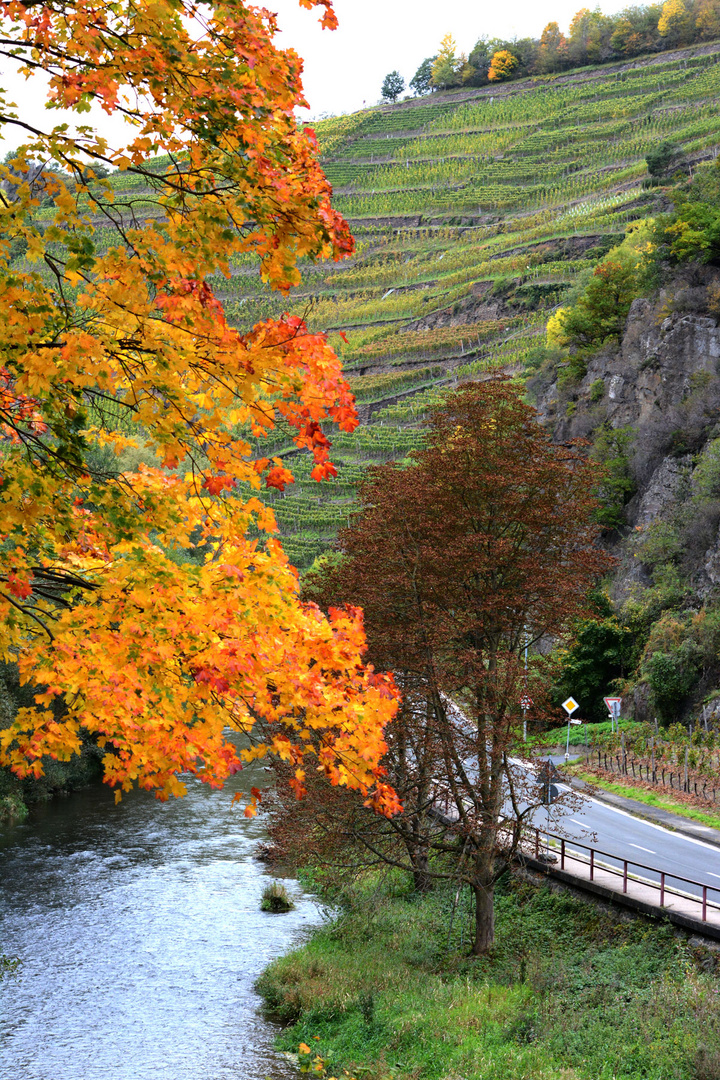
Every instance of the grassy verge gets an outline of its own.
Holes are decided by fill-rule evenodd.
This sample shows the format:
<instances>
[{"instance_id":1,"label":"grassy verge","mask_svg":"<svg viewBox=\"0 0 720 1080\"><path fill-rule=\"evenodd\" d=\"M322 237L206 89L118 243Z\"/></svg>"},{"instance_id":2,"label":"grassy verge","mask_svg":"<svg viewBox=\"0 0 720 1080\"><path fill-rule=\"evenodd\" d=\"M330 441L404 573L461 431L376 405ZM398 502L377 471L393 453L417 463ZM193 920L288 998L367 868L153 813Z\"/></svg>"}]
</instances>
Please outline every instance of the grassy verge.
<instances>
[{"instance_id":1,"label":"grassy verge","mask_svg":"<svg viewBox=\"0 0 720 1080\"><path fill-rule=\"evenodd\" d=\"M569 744L576 747L586 744L587 739L593 740L602 735L611 735L613 728L610 721L606 722L583 724L576 726L571 726ZM527 746L533 748L538 748L546 746L565 746L567 741L567 723L528 739ZM633 721L621 721L622 728L627 734L642 729L643 725Z\"/></svg>"},{"instance_id":2,"label":"grassy verge","mask_svg":"<svg viewBox=\"0 0 720 1080\"><path fill-rule=\"evenodd\" d=\"M672 812L684 817L714 828L720 829L720 814L702 810L688 804L657 793L639 785L624 784L609 780L602 776L577 766L571 766L565 771L605 791Z\"/></svg>"},{"instance_id":3,"label":"grassy verge","mask_svg":"<svg viewBox=\"0 0 720 1080\"><path fill-rule=\"evenodd\" d=\"M699 968L688 945L668 928L637 920L619 921L581 900L515 879L506 879L497 899L497 944L492 958L472 960L466 956L470 912L461 899L451 927L454 892L442 889L420 899L388 885L354 894L339 918L316 933L304 946L271 964L257 985L269 1008L290 1024L280 1037L280 1049L295 1051L303 1041L326 1062L329 1073L340 1076L344 1068L359 1080L630 1080L699 1080L720 1075L720 1018L716 1005L720 982L716 974Z\"/></svg>"}]
</instances>

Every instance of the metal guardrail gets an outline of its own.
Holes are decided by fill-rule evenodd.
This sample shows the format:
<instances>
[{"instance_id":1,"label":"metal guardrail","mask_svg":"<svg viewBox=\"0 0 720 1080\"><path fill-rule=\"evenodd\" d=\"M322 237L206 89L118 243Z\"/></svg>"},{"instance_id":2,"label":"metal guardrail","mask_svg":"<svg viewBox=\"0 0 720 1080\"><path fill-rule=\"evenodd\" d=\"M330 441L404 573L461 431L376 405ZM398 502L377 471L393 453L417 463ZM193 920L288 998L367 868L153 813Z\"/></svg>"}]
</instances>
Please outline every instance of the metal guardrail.
<instances>
[{"instance_id":1,"label":"metal guardrail","mask_svg":"<svg viewBox=\"0 0 720 1080\"><path fill-rule=\"evenodd\" d=\"M708 892L720 894L720 886L711 886L695 880L607 852L596 847L550 833L534 827L534 848L535 858L541 858L541 840L548 838L559 842L560 869L564 871L566 856L573 856L573 848L580 848L590 853L588 858L580 857L580 861L586 861L589 866L589 880L593 882L596 868L623 878L623 893L627 893L629 879L645 886L658 889L660 894L660 907L665 907L665 894L671 894L701 904L703 922L707 921L708 907L720 911L720 903L708 898ZM692 886L701 891L696 895L673 887L668 884L668 879ZM658 882L636 875L629 871L630 866L659 876ZM610 859L622 864L622 871L604 862L600 864L596 861L598 856L605 859Z\"/></svg>"}]
</instances>

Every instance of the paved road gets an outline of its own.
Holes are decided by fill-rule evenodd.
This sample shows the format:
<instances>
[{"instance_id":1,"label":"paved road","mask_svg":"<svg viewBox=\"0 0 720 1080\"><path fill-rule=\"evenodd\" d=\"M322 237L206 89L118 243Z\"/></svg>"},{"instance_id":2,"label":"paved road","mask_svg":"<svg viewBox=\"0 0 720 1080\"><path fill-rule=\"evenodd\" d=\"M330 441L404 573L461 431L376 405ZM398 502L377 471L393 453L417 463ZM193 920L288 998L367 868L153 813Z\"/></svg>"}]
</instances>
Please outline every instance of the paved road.
<instances>
[{"instance_id":1,"label":"paved road","mask_svg":"<svg viewBox=\"0 0 720 1080\"><path fill-rule=\"evenodd\" d=\"M674 879L675 874L708 886L708 901L720 905L720 849L698 840L636 817L585 795L581 811L569 812L557 806L535 811L533 823L539 829L566 835L568 847L572 847L572 839L594 846L618 858L600 860L622 868L622 860L627 859L652 868L656 867L666 871L666 885L697 895L701 894L701 889ZM639 874L649 880L659 881L659 874L629 866L629 872ZM570 790L567 784L556 783L561 794Z\"/></svg>"},{"instance_id":2,"label":"paved road","mask_svg":"<svg viewBox=\"0 0 720 1080\"><path fill-rule=\"evenodd\" d=\"M563 835L570 849L574 840L607 853L609 857L595 856L604 864L622 869L625 858L639 865L628 867L628 873L659 883L660 875L654 868L666 873L666 888L680 890L688 894L702 896L702 885L708 886L708 903L720 906L720 848L640 818L588 796L583 796L582 808L572 813L559 806L537 809L531 823L540 830ZM567 784L555 782L560 793L567 793L571 790ZM555 765L564 763L564 754L550 756ZM470 758L464 765L471 776L475 768ZM528 769L527 764L516 758L513 763ZM580 793L573 791L576 800ZM698 884L686 882L682 877ZM570 761L578 755L571 754Z\"/></svg>"}]
</instances>

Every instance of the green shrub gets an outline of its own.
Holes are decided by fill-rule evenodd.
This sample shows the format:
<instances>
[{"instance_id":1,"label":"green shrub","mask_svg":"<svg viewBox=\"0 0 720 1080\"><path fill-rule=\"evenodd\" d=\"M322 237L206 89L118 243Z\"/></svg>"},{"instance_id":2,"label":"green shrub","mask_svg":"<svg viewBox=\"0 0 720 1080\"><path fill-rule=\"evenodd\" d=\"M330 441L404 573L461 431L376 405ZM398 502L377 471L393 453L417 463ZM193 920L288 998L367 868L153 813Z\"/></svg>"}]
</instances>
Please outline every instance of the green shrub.
<instances>
[{"instance_id":1,"label":"green shrub","mask_svg":"<svg viewBox=\"0 0 720 1080\"><path fill-rule=\"evenodd\" d=\"M675 213L669 218L664 219L664 238L672 258L679 262L691 261L716 262L720 259L720 158L715 163L698 169L693 179L674 195Z\"/></svg>"},{"instance_id":2,"label":"green shrub","mask_svg":"<svg viewBox=\"0 0 720 1080\"><path fill-rule=\"evenodd\" d=\"M669 170L671 165L677 162L681 152L679 147L675 143L668 141L662 141L650 150L646 156L646 161L648 172L652 178L659 179L664 176Z\"/></svg>"},{"instance_id":3,"label":"green shrub","mask_svg":"<svg viewBox=\"0 0 720 1080\"><path fill-rule=\"evenodd\" d=\"M293 909L295 905L290 898L284 885L276 880L266 885L263 890L261 902L261 910L265 912L276 913L286 913Z\"/></svg>"},{"instance_id":4,"label":"green shrub","mask_svg":"<svg viewBox=\"0 0 720 1080\"><path fill-rule=\"evenodd\" d=\"M597 522L606 528L615 529L624 523L624 507L634 492L636 487L630 470L629 453L633 445L635 434L631 426L613 428L606 423L596 433L591 453L594 458L604 466L604 474L594 491L600 503L596 516Z\"/></svg>"},{"instance_id":5,"label":"green shrub","mask_svg":"<svg viewBox=\"0 0 720 1080\"><path fill-rule=\"evenodd\" d=\"M697 663L694 657L692 645L685 645L671 652L656 652L650 655L645 662L645 673L658 711L665 721L671 720L680 712L685 699L695 680L697 672Z\"/></svg>"},{"instance_id":6,"label":"green shrub","mask_svg":"<svg viewBox=\"0 0 720 1080\"><path fill-rule=\"evenodd\" d=\"M594 598L595 616L580 622L573 632L573 645L558 652L559 673L552 689L552 698L558 705L571 694L582 704L581 716L593 722L605 721L608 712L602 699L611 690L616 682L630 674L637 661L636 635L618 619L606 594L598 592Z\"/></svg>"},{"instance_id":7,"label":"green shrub","mask_svg":"<svg viewBox=\"0 0 720 1080\"><path fill-rule=\"evenodd\" d=\"M589 395L591 402L597 402L601 400L605 393L605 384L603 379L599 378L592 383L589 389Z\"/></svg>"},{"instance_id":8,"label":"green shrub","mask_svg":"<svg viewBox=\"0 0 720 1080\"><path fill-rule=\"evenodd\" d=\"M595 349L608 342L620 342L632 301L638 294L638 274L635 261L629 253L621 252L619 247L595 268L584 291L573 306L562 308L548 321L548 342L562 345L572 349L585 351Z\"/></svg>"}]
</instances>

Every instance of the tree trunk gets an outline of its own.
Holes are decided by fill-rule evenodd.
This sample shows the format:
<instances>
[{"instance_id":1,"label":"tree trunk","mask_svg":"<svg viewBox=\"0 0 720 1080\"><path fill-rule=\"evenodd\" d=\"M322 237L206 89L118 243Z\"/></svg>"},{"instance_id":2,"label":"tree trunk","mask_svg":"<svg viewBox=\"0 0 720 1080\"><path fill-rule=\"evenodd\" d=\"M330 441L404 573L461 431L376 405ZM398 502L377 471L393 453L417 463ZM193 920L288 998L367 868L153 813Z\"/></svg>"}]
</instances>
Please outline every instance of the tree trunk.
<instances>
[{"instance_id":1,"label":"tree trunk","mask_svg":"<svg viewBox=\"0 0 720 1080\"><path fill-rule=\"evenodd\" d=\"M433 880L429 873L429 861L427 849L418 850L408 845L408 849L411 863L414 886L415 891L422 894L427 892L432 888Z\"/></svg>"},{"instance_id":2,"label":"tree trunk","mask_svg":"<svg viewBox=\"0 0 720 1080\"><path fill-rule=\"evenodd\" d=\"M414 889L417 893L422 894L428 892L431 888L434 880L425 872L417 867L413 869L413 877Z\"/></svg>"},{"instance_id":3,"label":"tree trunk","mask_svg":"<svg viewBox=\"0 0 720 1080\"><path fill-rule=\"evenodd\" d=\"M495 936L494 903L494 884L484 887L478 884L473 886L475 901L475 932L472 953L478 956L487 953L494 944Z\"/></svg>"}]
</instances>

